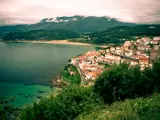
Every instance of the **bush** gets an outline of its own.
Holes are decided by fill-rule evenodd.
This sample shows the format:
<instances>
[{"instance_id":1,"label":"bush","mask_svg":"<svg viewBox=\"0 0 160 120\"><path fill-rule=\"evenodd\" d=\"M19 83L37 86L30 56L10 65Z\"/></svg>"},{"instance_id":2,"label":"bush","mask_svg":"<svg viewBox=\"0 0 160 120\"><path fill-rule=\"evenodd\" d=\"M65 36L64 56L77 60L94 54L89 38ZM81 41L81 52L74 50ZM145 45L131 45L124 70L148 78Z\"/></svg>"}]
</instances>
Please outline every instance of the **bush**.
<instances>
[{"instance_id":1,"label":"bush","mask_svg":"<svg viewBox=\"0 0 160 120\"><path fill-rule=\"evenodd\" d=\"M105 102L110 103L128 98L132 98L146 96L153 94L155 92L160 92L160 59L158 59L153 62L153 67L151 68L147 68L143 71L140 71L139 67L129 67L129 64L122 63L122 64L112 66L110 70L109 71L105 71L97 80L94 86L94 91L100 95L104 100Z\"/></svg>"},{"instance_id":2,"label":"bush","mask_svg":"<svg viewBox=\"0 0 160 120\"><path fill-rule=\"evenodd\" d=\"M80 114L84 114L89 112L90 111L95 109L96 110L100 108L103 104L99 96L98 96L94 93L93 92L92 88L88 88L76 86L70 86L68 87L63 89L61 93L60 93L54 98L52 97L48 99L41 100L40 103L33 103L35 104L31 107L28 107L22 111L21 116L20 118L24 120L71 120L75 118Z\"/></svg>"},{"instance_id":3,"label":"bush","mask_svg":"<svg viewBox=\"0 0 160 120\"><path fill-rule=\"evenodd\" d=\"M113 65L109 71L105 71L97 80L94 86L94 91L100 95L104 100L105 102L110 103L120 100L123 100L127 98L132 98L137 94L134 94L135 88L136 83L139 78L140 80L141 74L139 67L133 67L135 68L129 67L129 64L123 63L122 63L118 65Z\"/></svg>"},{"instance_id":4,"label":"bush","mask_svg":"<svg viewBox=\"0 0 160 120\"><path fill-rule=\"evenodd\" d=\"M139 98L131 100L127 100L119 102L116 102L112 104L109 106L107 105L105 108L95 112L95 111L92 112L86 115L80 115L75 119L78 120L160 120L160 94L155 94L150 97L146 98Z\"/></svg>"}]
</instances>

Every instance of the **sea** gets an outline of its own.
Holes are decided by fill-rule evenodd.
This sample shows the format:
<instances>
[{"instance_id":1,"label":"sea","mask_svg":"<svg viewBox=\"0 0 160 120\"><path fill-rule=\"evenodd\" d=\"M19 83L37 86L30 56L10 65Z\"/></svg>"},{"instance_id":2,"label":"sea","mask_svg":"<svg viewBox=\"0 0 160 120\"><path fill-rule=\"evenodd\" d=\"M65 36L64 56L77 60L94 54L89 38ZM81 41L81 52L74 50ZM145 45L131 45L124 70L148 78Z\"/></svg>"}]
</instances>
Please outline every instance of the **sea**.
<instances>
[{"instance_id":1,"label":"sea","mask_svg":"<svg viewBox=\"0 0 160 120\"><path fill-rule=\"evenodd\" d=\"M0 42L0 99L5 98L12 98L14 99L11 104L18 106L29 105L33 103L34 102L39 101L40 98L51 95L55 89L55 88L50 87L49 81L59 74L68 63L69 60L74 57L77 57L78 55L86 53L87 51L94 50L95 48L91 46L69 45L41 43L13 42Z\"/></svg>"}]
</instances>

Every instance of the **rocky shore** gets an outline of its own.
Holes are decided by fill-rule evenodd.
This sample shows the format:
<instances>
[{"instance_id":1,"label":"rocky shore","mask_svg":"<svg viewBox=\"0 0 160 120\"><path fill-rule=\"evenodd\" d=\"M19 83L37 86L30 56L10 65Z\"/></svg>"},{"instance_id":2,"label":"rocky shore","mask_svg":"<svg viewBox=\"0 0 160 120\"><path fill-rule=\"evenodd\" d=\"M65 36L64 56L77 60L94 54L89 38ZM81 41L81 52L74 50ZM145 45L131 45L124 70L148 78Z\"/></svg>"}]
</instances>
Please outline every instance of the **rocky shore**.
<instances>
[{"instance_id":1,"label":"rocky shore","mask_svg":"<svg viewBox=\"0 0 160 120\"><path fill-rule=\"evenodd\" d=\"M50 84L51 87L55 87L62 88L64 86L68 85L70 84L66 82L60 77L62 76L59 75L55 76L52 80L48 81L50 82Z\"/></svg>"}]
</instances>

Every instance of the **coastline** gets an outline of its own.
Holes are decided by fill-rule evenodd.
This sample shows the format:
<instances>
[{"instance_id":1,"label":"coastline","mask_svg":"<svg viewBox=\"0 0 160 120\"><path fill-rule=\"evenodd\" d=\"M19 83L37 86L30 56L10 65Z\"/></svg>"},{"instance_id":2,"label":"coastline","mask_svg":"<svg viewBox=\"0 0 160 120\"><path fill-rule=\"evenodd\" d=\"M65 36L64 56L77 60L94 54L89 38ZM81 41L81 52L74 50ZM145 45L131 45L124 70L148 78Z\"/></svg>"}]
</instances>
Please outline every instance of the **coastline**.
<instances>
[{"instance_id":1,"label":"coastline","mask_svg":"<svg viewBox=\"0 0 160 120\"><path fill-rule=\"evenodd\" d=\"M95 46L92 44L85 43L75 42L71 42L68 40L40 40L42 41L38 40L39 41L35 40L18 40L14 41L7 41L10 42L20 42L33 43L41 43L54 44L60 44L73 45L78 45L91 46Z\"/></svg>"},{"instance_id":2,"label":"coastline","mask_svg":"<svg viewBox=\"0 0 160 120\"><path fill-rule=\"evenodd\" d=\"M7 42L17 42L32 43L39 43L54 44L58 44L69 45L73 45L88 46L99 47L104 48L108 47L108 44L104 45L99 45L86 43L76 42L71 42L68 40L16 40L14 41L10 40L12 41L7 41ZM6 41L1 41L0 42L6 42Z\"/></svg>"}]
</instances>

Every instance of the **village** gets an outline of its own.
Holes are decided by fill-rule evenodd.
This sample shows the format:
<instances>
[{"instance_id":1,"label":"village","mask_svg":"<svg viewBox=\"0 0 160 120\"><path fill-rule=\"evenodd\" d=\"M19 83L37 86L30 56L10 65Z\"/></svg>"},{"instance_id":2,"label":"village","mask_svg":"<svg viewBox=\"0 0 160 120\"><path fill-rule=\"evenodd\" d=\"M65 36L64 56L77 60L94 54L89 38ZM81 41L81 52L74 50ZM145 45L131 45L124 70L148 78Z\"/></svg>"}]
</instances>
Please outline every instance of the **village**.
<instances>
[{"instance_id":1,"label":"village","mask_svg":"<svg viewBox=\"0 0 160 120\"><path fill-rule=\"evenodd\" d=\"M152 67L152 62L156 57L157 51L159 51L160 47L160 37L153 37L152 39L148 37L144 37L142 38L136 37L137 40L135 41L125 41L123 45L119 46L109 46L105 49L96 51L90 51L85 54L81 55L76 58L72 58L70 64L76 66L81 76L82 85L83 84L88 83L86 84L91 85L95 84L94 83L94 81L104 70L108 70L107 69L105 66L109 65L122 63L125 62L129 63L132 66L139 65L141 70L143 70L147 67Z\"/></svg>"}]
</instances>

